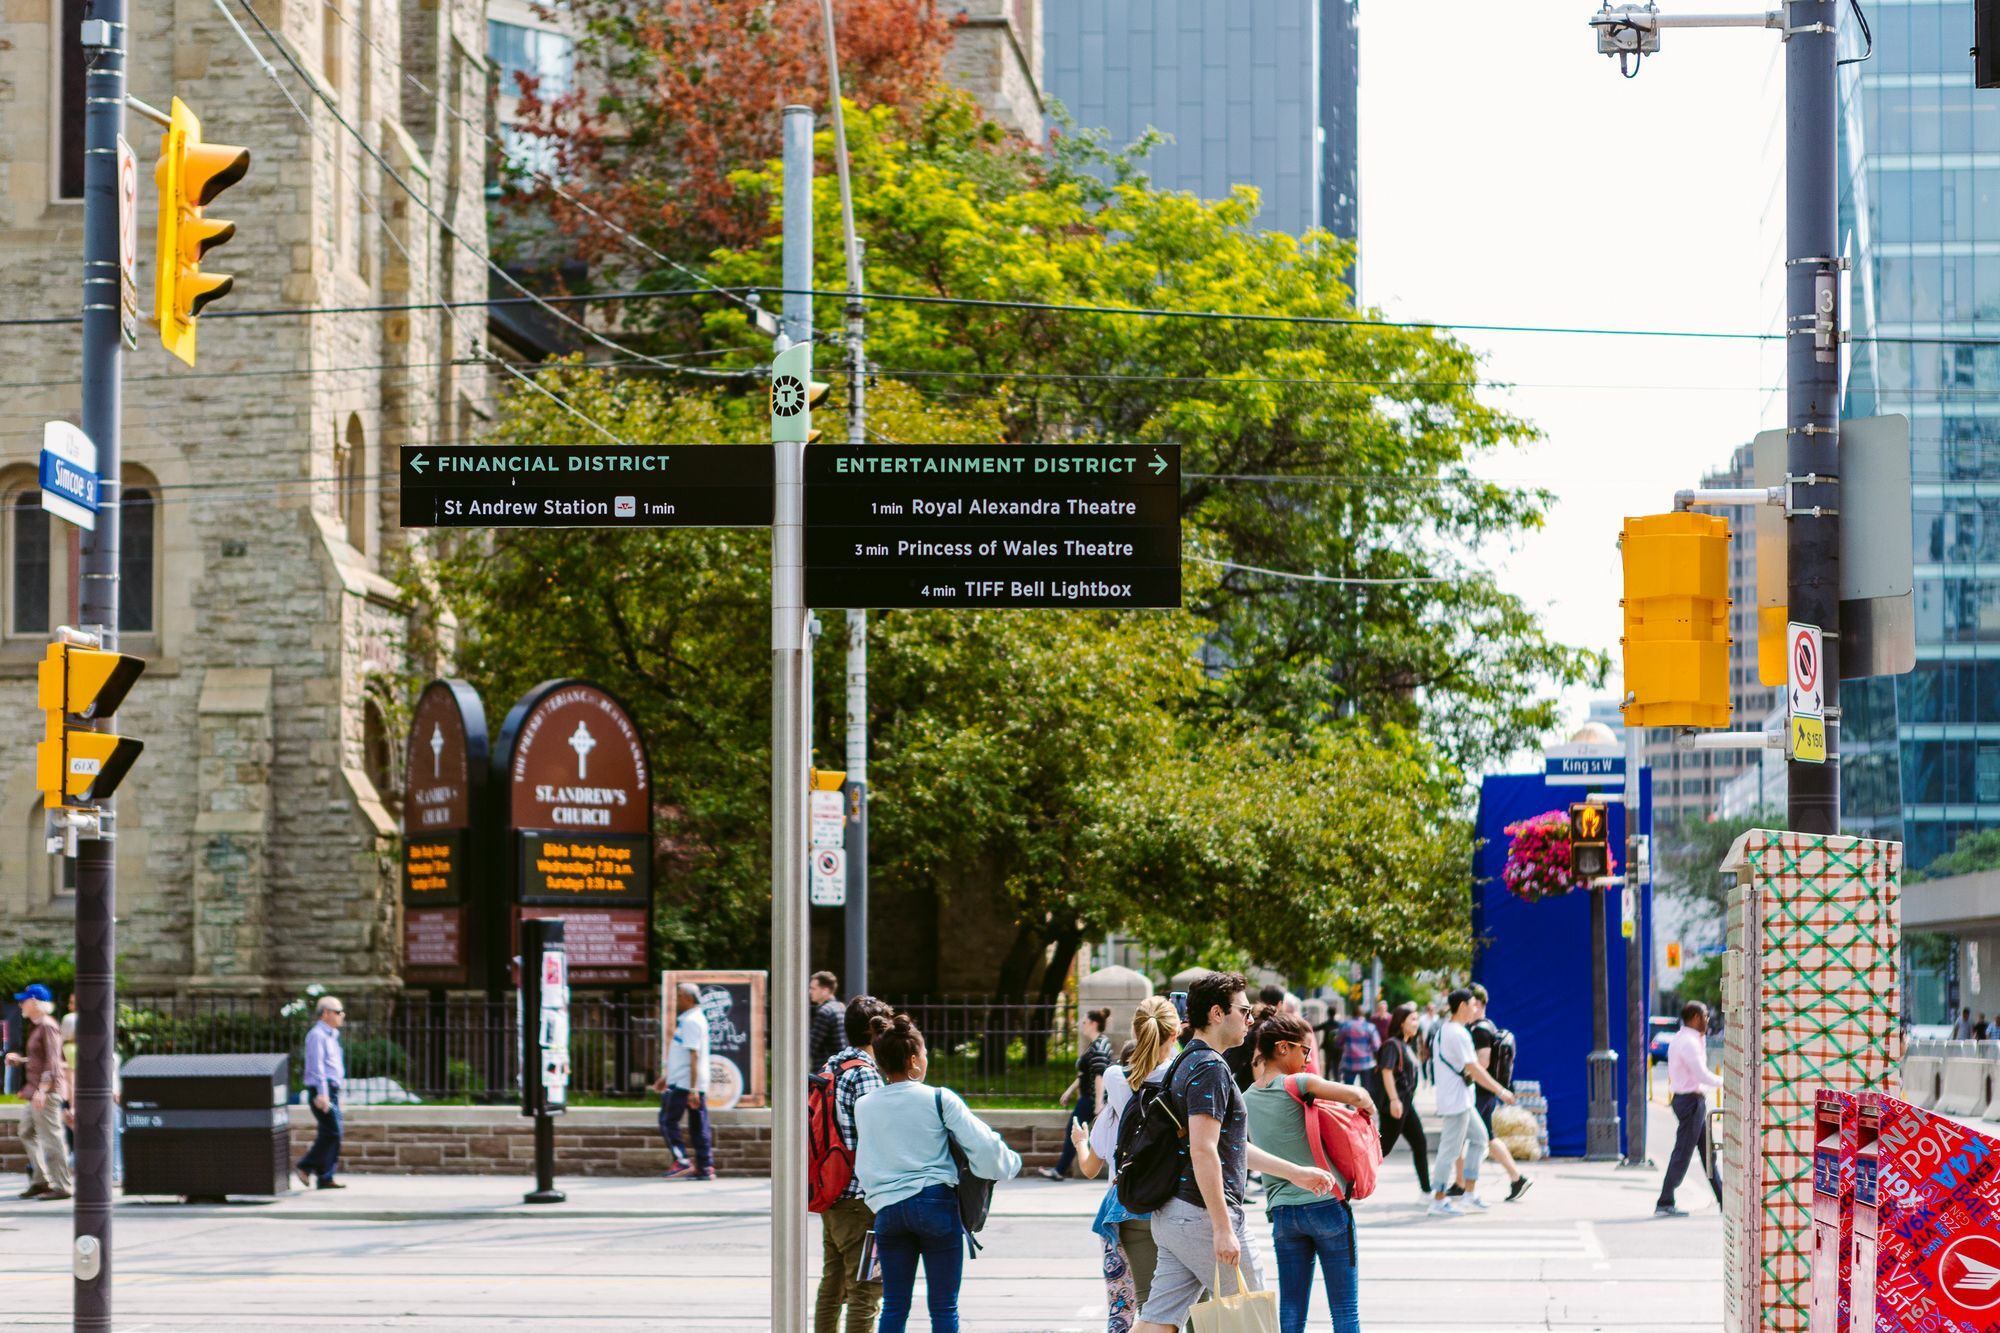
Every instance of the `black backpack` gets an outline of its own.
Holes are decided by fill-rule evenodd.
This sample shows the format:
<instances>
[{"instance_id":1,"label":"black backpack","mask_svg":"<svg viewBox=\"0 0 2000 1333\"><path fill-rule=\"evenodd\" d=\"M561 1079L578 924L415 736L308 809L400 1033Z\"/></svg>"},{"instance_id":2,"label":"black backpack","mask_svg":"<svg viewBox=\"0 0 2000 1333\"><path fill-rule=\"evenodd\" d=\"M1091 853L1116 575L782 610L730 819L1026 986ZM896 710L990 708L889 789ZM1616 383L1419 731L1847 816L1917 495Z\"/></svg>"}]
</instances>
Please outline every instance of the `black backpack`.
<instances>
[{"instance_id":1,"label":"black backpack","mask_svg":"<svg viewBox=\"0 0 2000 1333\"><path fill-rule=\"evenodd\" d=\"M944 1125L948 1151L957 1171L956 1198L962 1223L967 1234L971 1255L976 1258L981 1247L971 1236L982 1230L990 1210L995 1181L972 1174L967 1156L945 1121L941 1089L935 1091L934 1098L940 1121Z\"/></svg>"},{"instance_id":2,"label":"black backpack","mask_svg":"<svg viewBox=\"0 0 2000 1333\"><path fill-rule=\"evenodd\" d=\"M1482 1019L1474 1026L1483 1028L1492 1034L1493 1041L1488 1071L1496 1082L1503 1088L1512 1089L1514 1067L1517 1051L1516 1039L1510 1030L1499 1028L1489 1020Z\"/></svg>"},{"instance_id":3,"label":"black backpack","mask_svg":"<svg viewBox=\"0 0 2000 1333\"><path fill-rule=\"evenodd\" d=\"M1120 1204L1132 1213L1152 1213L1174 1197L1179 1187L1187 1142L1186 1114L1175 1106L1171 1088L1177 1069L1192 1051L1187 1049L1177 1056L1160 1082L1142 1081L1120 1118L1115 1152L1116 1190Z\"/></svg>"}]
</instances>

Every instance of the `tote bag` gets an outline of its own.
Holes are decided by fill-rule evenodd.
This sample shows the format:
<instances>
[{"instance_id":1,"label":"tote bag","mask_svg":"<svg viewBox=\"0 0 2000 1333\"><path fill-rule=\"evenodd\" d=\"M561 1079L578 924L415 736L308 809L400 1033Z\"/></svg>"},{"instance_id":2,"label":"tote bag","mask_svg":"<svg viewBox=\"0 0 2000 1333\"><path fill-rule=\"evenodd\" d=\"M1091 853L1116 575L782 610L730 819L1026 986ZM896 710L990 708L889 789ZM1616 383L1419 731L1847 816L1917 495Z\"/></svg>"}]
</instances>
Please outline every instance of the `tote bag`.
<instances>
[{"instance_id":1,"label":"tote bag","mask_svg":"<svg viewBox=\"0 0 2000 1333\"><path fill-rule=\"evenodd\" d=\"M1218 1267L1211 1289L1211 1298L1192 1307L1190 1317L1194 1333L1280 1333L1278 1295L1276 1291L1246 1291L1240 1264L1236 1269L1236 1291L1232 1296L1220 1296L1221 1287Z\"/></svg>"}]
</instances>

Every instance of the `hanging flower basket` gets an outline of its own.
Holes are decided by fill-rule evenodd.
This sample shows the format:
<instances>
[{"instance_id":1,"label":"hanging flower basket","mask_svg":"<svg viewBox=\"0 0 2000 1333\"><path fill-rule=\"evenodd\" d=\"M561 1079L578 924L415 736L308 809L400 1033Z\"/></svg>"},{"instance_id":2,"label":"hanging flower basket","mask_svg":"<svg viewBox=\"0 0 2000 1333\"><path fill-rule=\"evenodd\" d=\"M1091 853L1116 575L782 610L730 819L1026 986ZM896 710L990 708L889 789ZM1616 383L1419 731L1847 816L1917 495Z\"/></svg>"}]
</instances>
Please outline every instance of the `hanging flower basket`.
<instances>
[{"instance_id":1,"label":"hanging flower basket","mask_svg":"<svg viewBox=\"0 0 2000 1333\"><path fill-rule=\"evenodd\" d=\"M1502 874L1504 886L1517 897L1530 902L1565 894L1582 885L1572 875L1570 867L1571 840L1568 814L1564 811L1552 811L1506 826L1504 831L1511 840ZM1609 865L1614 874L1616 866L1615 857Z\"/></svg>"}]
</instances>

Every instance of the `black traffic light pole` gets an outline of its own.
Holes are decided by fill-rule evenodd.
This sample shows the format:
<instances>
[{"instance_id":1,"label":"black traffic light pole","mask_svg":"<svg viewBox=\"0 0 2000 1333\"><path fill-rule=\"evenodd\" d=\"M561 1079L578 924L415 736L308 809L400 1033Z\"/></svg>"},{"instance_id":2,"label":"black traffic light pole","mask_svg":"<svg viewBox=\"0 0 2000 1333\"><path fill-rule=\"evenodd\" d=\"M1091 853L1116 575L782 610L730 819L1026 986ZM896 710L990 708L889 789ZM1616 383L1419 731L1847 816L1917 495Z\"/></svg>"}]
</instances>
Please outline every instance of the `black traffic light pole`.
<instances>
[{"instance_id":1,"label":"black traffic light pole","mask_svg":"<svg viewBox=\"0 0 2000 1333\"><path fill-rule=\"evenodd\" d=\"M81 38L86 60L82 386L82 429L97 448L100 504L94 528L81 534L80 618L108 650L117 648L119 598L122 330L121 294L120 153L126 95L127 0L90 0ZM73 1326L77 1333L110 1333L112 1326L112 1181L115 1003L115 824L111 799L105 799L95 835L78 841L75 969L78 1023L77 1086L70 1092L76 1115L73 1277Z\"/></svg>"},{"instance_id":2,"label":"black traffic light pole","mask_svg":"<svg viewBox=\"0 0 2000 1333\"><path fill-rule=\"evenodd\" d=\"M1824 691L1826 744L1824 764L1788 762L1788 828L1797 833L1833 835L1839 828L1840 537L1839 388L1840 329L1836 197L1836 21L1840 7L1832 0L1793 0L1785 6L1787 269L1787 471L1792 483L1787 507L1788 619L1821 628L1824 643L1819 672Z\"/></svg>"}]
</instances>

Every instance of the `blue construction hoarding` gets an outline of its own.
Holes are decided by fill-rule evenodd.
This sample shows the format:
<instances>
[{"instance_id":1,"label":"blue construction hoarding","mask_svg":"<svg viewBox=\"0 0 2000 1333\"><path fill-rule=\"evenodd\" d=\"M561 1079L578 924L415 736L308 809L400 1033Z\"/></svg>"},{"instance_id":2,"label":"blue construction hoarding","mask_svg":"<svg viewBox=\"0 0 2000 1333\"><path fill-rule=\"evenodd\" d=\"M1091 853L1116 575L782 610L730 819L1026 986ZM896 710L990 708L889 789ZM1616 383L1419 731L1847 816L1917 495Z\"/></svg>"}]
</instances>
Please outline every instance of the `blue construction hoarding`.
<instances>
[{"instance_id":1,"label":"blue construction hoarding","mask_svg":"<svg viewBox=\"0 0 2000 1333\"><path fill-rule=\"evenodd\" d=\"M1550 1149L1555 1156L1581 1156L1585 1148L1587 1112L1587 1057L1593 1043L1588 895L1583 890L1531 903L1510 894L1501 879L1508 849L1507 825L1567 806L1585 796L1586 787L1549 785L1542 774L1488 776L1481 785L1471 926L1475 937L1472 977L1489 988L1493 1021L1515 1033L1518 1044L1515 1078L1539 1081L1547 1100ZM1612 1048L1620 1054L1618 1097L1622 1116L1627 1058L1626 942L1621 935L1620 893L1612 889L1605 904ZM1650 888L1640 888L1643 917L1641 995L1649 994L1652 953ZM1625 827L1623 807L1610 806L1610 840L1623 873ZM1650 834L1651 772L1642 770L1640 832Z\"/></svg>"}]
</instances>

